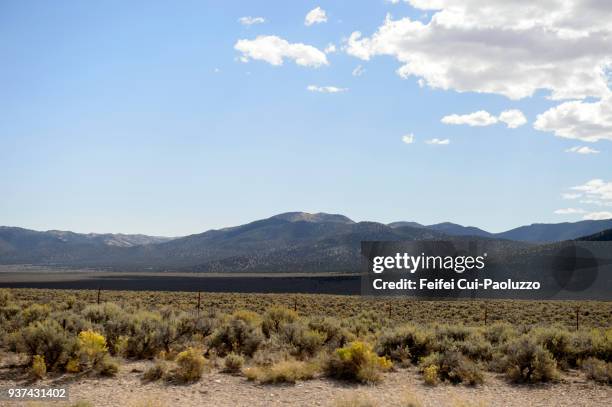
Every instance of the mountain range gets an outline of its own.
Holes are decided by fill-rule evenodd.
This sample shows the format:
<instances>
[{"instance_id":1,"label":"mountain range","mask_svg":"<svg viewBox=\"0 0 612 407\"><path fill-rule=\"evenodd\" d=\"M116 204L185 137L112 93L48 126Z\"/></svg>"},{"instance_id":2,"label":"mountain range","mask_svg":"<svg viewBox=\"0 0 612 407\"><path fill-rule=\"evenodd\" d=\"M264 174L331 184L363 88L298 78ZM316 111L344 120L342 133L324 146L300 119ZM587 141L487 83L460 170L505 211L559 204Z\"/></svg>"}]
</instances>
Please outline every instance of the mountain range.
<instances>
[{"instance_id":1,"label":"mountain range","mask_svg":"<svg viewBox=\"0 0 612 407\"><path fill-rule=\"evenodd\" d=\"M0 264L27 264L76 267L91 267L118 270L167 270L209 272L264 272L355 271L359 266L360 241L369 240L492 240L500 242L507 252L527 249L537 243L553 242L583 238L587 240L609 240L612 219L608 220L552 224L534 224L499 233L490 233L476 227L447 223L424 225L414 222L395 222L388 224L373 222L355 222L344 215L320 213L288 212L246 224L177 238L115 234L83 234L59 231L36 231L14 227L0 227Z\"/></svg>"}]
</instances>

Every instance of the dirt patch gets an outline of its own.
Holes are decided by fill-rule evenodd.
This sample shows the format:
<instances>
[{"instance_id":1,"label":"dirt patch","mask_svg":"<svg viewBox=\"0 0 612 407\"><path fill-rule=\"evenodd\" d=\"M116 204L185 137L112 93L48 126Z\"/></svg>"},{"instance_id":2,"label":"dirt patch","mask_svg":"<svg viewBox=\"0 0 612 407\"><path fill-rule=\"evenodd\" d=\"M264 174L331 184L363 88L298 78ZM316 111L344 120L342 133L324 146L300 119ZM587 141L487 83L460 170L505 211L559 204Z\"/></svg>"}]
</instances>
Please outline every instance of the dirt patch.
<instances>
[{"instance_id":1,"label":"dirt patch","mask_svg":"<svg viewBox=\"0 0 612 407\"><path fill-rule=\"evenodd\" d=\"M124 362L116 378L102 378L68 375L50 377L35 385L54 386L68 386L71 403L83 400L89 401L94 407L141 406L143 401L157 401L159 406L263 406L333 406L338 399L357 396L361 399L369 399L379 406L402 406L408 398L418 399L423 406L539 406L608 406L612 397L612 388L587 381L580 372L573 371L565 374L560 383L537 386L512 386L498 375L486 373L484 385L474 387L446 385L431 387L424 385L415 369L404 369L386 374L384 382L376 386L352 385L323 378L301 382L294 385L261 385L247 381L244 377L224 374L214 370L205 374L199 382L189 385L169 385L163 382L145 383L142 379L142 373L152 362ZM27 385L24 376L17 373L18 368L9 368L3 354L3 365L0 369L0 387ZM32 403L0 401L1 406L32 406ZM66 405L65 403L45 402L39 405Z\"/></svg>"}]
</instances>

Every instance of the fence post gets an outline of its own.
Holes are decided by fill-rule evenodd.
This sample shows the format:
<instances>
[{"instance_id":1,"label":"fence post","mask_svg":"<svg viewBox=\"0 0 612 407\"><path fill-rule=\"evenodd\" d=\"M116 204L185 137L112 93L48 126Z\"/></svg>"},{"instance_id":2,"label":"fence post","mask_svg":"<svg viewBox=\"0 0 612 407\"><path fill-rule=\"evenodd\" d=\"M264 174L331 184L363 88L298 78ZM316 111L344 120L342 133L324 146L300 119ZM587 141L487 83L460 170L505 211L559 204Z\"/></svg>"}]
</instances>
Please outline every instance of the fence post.
<instances>
[{"instance_id":1,"label":"fence post","mask_svg":"<svg viewBox=\"0 0 612 407\"><path fill-rule=\"evenodd\" d=\"M577 305L576 310L576 331L580 330L579 329L579 308Z\"/></svg>"},{"instance_id":2,"label":"fence post","mask_svg":"<svg viewBox=\"0 0 612 407\"><path fill-rule=\"evenodd\" d=\"M487 304L485 301L484 316L484 325L487 326L488 309Z\"/></svg>"},{"instance_id":3,"label":"fence post","mask_svg":"<svg viewBox=\"0 0 612 407\"><path fill-rule=\"evenodd\" d=\"M294 311L297 312L297 298L295 298L294 301Z\"/></svg>"},{"instance_id":4,"label":"fence post","mask_svg":"<svg viewBox=\"0 0 612 407\"><path fill-rule=\"evenodd\" d=\"M100 304L101 288L100 286L99 286L97 294L97 302L98 306Z\"/></svg>"},{"instance_id":5,"label":"fence post","mask_svg":"<svg viewBox=\"0 0 612 407\"><path fill-rule=\"evenodd\" d=\"M198 295L197 308L197 317L199 318L201 303L201 293L202 292L198 291Z\"/></svg>"},{"instance_id":6,"label":"fence post","mask_svg":"<svg viewBox=\"0 0 612 407\"><path fill-rule=\"evenodd\" d=\"M388 318L391 319L392 313L392 308L391 303L389 303L388 308Z\"/></svg>"}]
</instances>

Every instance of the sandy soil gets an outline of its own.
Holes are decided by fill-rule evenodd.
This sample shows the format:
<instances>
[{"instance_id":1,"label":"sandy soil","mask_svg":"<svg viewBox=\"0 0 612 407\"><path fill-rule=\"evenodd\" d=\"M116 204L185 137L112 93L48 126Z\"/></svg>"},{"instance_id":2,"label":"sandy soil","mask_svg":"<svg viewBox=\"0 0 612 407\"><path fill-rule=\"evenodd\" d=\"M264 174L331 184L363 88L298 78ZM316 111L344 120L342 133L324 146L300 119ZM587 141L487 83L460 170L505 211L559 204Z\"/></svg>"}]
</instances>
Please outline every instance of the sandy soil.
<instances>
[{"instance_id":1,"label":"sandy soil","mask_svg":"<svg viewBox=\"0 0 612 407\"><path fill-rule=\"evenodd\" d=\"M354 397L371 400L378 406L403 406L407 398L417 399L425 406L610 406L612 401L612 387L595 384L586 380L580 372L573 371L564 375L560 383L536 386L512 386L496 375L487 373L484 385L476 387L456 386L446 384L433 387L425 386L414 368L387 373L384 382L375 386L348 384L326 379L317 379L298 383L294 385L261 385L247 381L244 377L229 375L214 370L205 374L199 382L189 385L169 385L162 382L148 383L142 382L142 373L152 362L124 362L117 377L107 378L67 375L46 378L36 386L68 386L71 403L43 402L40 406L66 405L83 400L91 402L95 407L126 406L144 406L143 401L156 401L155 406L285 406L334 406L338 399ZM0 387L28 385L27 376L20 368L8 368L15 360L3 353L3 360L0 366ZM38 404L0 400L0 406L30 406Z\"/></svg>"}]
</instances>

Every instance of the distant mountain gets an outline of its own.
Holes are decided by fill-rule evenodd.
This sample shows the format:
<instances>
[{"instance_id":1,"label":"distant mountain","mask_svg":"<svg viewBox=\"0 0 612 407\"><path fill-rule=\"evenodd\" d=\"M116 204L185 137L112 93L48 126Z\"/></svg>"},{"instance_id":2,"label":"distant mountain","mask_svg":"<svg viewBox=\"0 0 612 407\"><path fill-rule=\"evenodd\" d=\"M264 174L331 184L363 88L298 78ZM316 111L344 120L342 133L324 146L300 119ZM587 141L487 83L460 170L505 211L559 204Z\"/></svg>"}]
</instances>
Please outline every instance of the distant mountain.
<instances>
[{"instance_id":1,"label":"distant mountain","mask_svg":"<svg viewBox=\"0 0 612 407\"><path fill-rule=\"evenodd\" d=\"M612 228L612 219L606 220L588 220L571 223L547 224L534 224L520 227L501 233L495 234L495 237L512 240L531 242L550 242L566 240L571 240L590 235Z\"/></svg>"},{"instance_id":2,"label":"distant mountain","mask_svg":"<svg viewBox=\"0 0 612 407\"><path fill-rule=\"evenodd\" d=\"M446 222L430 225L422 225L418 223L401 221L388 224L392 228L403 226L408 226L427 229L443 233L450 236L470 236L485 237L535 243L543 243L577 239L584 236L588 236L604 230L612 228L612 219L606 220L589 220L570 223L570 222L555 224L534 224L523 226L500 233L491 233L476 227L462 225Z\"/></svg>"},{"instance_id":3,"label":"distant mountain","mask_svg":"<svg viewBox=\"0 0 612 407\"><path fill-rule=\"evenodd\" d=\"M272 217L269 219L280 219L285 220L291 222L298 222L300 221L316 223L337 223L352 224L356 222L347 217L343 215L337 214L317 213L313 214L302 212L287 212Z\"/></svg>"},{"instance_id":4,"label":"distant mountain","mask_svg":"<svg viewBox=\"0 0 612 407\"><path fill-rule=\"evenodd\" d=\"M393 222L386 225L393 228L408 226L411 227L420 228L424 228L425 226L421 224L416 222L404 221L396 221L398 222Z\"/></svg>"},{"instance_id":5,"label":"distant mountain","mask_svg":"<svg viewBox=\"0 0 612 407\"><path fill-rule=\"evenodd\" d=\"M603 231L596 233L592 235L586 236L577 239L575 240L584 241L612 241L612 229L608 229Z\"/></svg>"},{"instance_id":6,"label":"distant mountain","mask_svg":"<svg viewBox=\"0 0 612 407\"><path fill-rule=\"evenodd\" d=\"M75 243L90 243L107 245L111 246L128 247L166 242L174 239L168 237L150 236L139 234L98 234L96 233L82 234L66 231L62 231L50 230L52 231L45 232L57 237L64 242Z\"/></svg>"},{"instance_id":7,"label":"distant mountain","mask_svg":"<svg viewBox=\"0 0 612 407\"><path fill-rule=\"evenodd\" d=\"M0 264L24 264L106 268L121 270L167 270L217 272L299 272L322 271L355 271L359 269L361 241L438 240L464 241L468 239L477 240L498 248L497 256L513 256L517 253L538 251L531 242L554 242L575 239L612 228L612 221L589 221L548 225L542 224L530 225L499 234L492 234L479 228L448 223L425 226L412 222L395 222L389 225L373 222L356 222L343 215L321 213L289 212L241 225L173 239L140 235L104 234L83 234L59 231L42 232L13 227L0 227Z\"/></svg>"},{"instance_id":8,"label":"distant mountain","mask_svg":"<svg viewBox=\"0 0 612 407\"><path fill-rule=\"evenodd\" d=\"M68 264L72 261L85 257L91 258L102 257L113 253L114 249L161 243L171 240L171 238L140 235L112 234L81 234L72 232L51 230L52 231L37 231L14 227L0 226L0 263L6 264L35 263L63 263Z\"/></svg>"},{"instance_id":9,"label":"distant mountain","mask_svg":"<svg viewBox=\"0 0 612 407\"><path fill-rule=\"evenodd\" d=\"M360 258L359 253L361 240L393 240L446 239L447 235L426 229L406 227L393 228L376 222L355 222L341 215L317 214L294 212L275 216L239 226L215 230L158 243L143 245L117 245L115 239L109 240L98 235L83 235L66 232L40 232L16 228L0 228L0 264L37 264L139 270L180 270L228 272L236 271L355 271L359 266Z\"/></svg>"},{"instance_id":10,"label":"distant mountain","mask_svg":"<svg viewBox=\"0 0 612 407\"><path fill-rule=\"evenodd\" d=\"M353 222L346 218L341 222L337 215L318 214L314 217L308 213L288 216L275 216L240 226L226 229L210 231L177 239L166 243L135 248L122 260L133 265L157 268L166 268L224 272L231 271L354 271L358 269L360 260L360 244L362 240L393 240L444 239L445 235L430 230L405 227L393 229L383 224L372 222Z\"/></svg>"},{"instance_id":11,"label":"distant mountain","mask_svg":"<svg viewBox=\"0 0 612 407\"><path fill-rule=\"evenodd\" d=\"M494 235L488 232L483 230L476 227L468 226L464 226L448 222L443 222L445 223L440 223L426 226L426 228L454 236L468 236L489 237L493 237Z\"/></svg>"}]
</instances>

